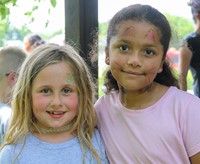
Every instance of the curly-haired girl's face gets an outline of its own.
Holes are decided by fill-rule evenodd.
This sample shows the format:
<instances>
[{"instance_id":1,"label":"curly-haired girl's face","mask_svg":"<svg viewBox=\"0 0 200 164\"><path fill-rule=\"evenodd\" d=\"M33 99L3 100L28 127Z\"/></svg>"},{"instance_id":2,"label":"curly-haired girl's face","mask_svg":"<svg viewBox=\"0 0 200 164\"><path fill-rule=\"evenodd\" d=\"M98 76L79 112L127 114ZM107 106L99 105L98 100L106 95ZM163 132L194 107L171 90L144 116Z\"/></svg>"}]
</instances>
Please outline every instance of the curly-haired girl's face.
<instances>
[{"instance_id":1,"label":"curly-haired girl's face","mask_svg":"<svg viewBox=\"0 0 200 164\"><path fill-rule=\"evenodd\" d=\"M33 113L39 125L45 128L53 127L54 128L62 127L70 123L78 113L78 98L77 87L74 78L73 72L70 66L63 62L59 62L61 63L52 64L48 66L38 73L32 84L32 107Z\"/></svg>"},{"instance_id":2,"label":"curly-haired girl's face","mask_svg":"<svg viewBox=\"0 0 200 164\"><path fill-rule=\"evenodd\" d=\"M118 33L111 38L109 46L106 50L106 63L110 65L111 71L114 77L118 82L118 84L126 89L139 90L143 88L152 83L157 74L162 71L163 57L163 47L160 41L160 37L159 30L153 25L147 22L143 21L135 21L129 20L125 21L118 25L117 30L118 28Z\"/></svg>"}]
</instances>

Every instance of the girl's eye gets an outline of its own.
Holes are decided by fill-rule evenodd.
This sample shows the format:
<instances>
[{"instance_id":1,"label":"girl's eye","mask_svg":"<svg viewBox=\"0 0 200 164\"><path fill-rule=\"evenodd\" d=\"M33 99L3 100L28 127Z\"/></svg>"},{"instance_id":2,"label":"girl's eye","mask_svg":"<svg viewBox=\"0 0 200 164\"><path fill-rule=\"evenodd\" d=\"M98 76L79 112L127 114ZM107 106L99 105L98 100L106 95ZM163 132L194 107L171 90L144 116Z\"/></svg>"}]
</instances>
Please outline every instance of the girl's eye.
<instances>
[{"instance_id":1,"label":"girl's eye","mask_svg":"<svg viewBox=\"0 0 200 164\"><path fill-rule=\"evenodd\" d=\"M125 52L129 51L129 47L126 45L122 45L118 48L122 51L127 51Z\"/></svg>"},{"instance_id":2,"label":"girl's eye","mask_svg":"<svg viewBox=\"0 0 200 164\"><path fill-rule=\"evenodd\" d=\"M51 92L50 91L49 89L48 89L43 89L41 92L46 94Z\"/></svg>"},{"instance_id":3,"label":"girl's eye","mask_svg":"<svg viewBox=\"0 0 200 164\"><path fill-rule=\"evenodd\" d=\"M151 50L145 50L145 54L148 56L150 56L154 55L154 52Z\"/></svg>"},{"instance_id":4,"label":"girl's eye","mask_svg":"<svg viewBox=\"0 0 200 164\"><path fill-rule=\"evenodd\" d=\"M64 94L67 94L72 92L70 89L66 88L64 89L63 90Z\"/></svg>"}]
</instances>

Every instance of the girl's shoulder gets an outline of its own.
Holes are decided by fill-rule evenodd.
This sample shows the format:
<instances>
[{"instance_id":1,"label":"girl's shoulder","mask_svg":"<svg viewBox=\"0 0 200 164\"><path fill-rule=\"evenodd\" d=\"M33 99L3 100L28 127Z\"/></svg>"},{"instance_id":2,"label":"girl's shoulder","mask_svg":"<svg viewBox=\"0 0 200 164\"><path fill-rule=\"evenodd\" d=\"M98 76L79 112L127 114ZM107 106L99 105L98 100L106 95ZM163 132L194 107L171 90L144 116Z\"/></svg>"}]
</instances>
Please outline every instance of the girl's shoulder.
<instances>
[{"instance_id":1,"label":"girl's shoulder","mask_svg":"<svg viewBox=\"0 0 200 164\"><path fill-rule=\"evenodd\" d=\"M184 91L172 86L173 87L170 87L166 94L169 96L174 97L176 97L176 99L185 100L185 99L188 100L188 99L191 100L195 100L200 101L200 99L196 96L186 91Z\"/></svg>"},{"instance_id":2,"label":"girl's shoulder","mask_svg":"<svg viewBox=\"0 0 200 164\"><path fill-rule=\"evenodd\" d=\"M11 145L7 145L4 147L3 148L0 152L0 163L12 163L11 158L12 157L13 157L15 153L14 154L15 149L15 145L13 144L9 144Z\"/></svg>"},{"instance_id":3,"label":"girl's shoulder","mask_svg":"<svg viewBox=\"0 0 200 164\"><path fill-rule=\"evenodd\" d=\"M109 100L112 101L118 98L119 92L117 89L116 91L112 91L103 95L96 101L95 105L100 104L98 103L108 102Z\"/></svg>"},{"instance_id":4,"label":"girl's shoulder","mask_svg":"<svg viewBox=\"0 0 200 164\"><path fill-rule=\"evenodd\" d=\"M180 109L186 109L197 108L197 106L200 106L200 101L199 97L196 96L190 93L179 89L175 87L170 87L163 97L162 101L159 102L163 103L165 102L167 103L174 104L174 106L179 106Z\"/></svg>"},{"instance_id":5,"label":"girl's shoulder","mask_svg":"<svg viewBox=\"0 0 200 164\"><path fill-rule=\"evenodd\" d=\"M102 139L101 140L101 136L98 129L96 128L95 128L92 138L93 143L94 142L96 142L100 143Z\"/></svg>"}]
</instances>

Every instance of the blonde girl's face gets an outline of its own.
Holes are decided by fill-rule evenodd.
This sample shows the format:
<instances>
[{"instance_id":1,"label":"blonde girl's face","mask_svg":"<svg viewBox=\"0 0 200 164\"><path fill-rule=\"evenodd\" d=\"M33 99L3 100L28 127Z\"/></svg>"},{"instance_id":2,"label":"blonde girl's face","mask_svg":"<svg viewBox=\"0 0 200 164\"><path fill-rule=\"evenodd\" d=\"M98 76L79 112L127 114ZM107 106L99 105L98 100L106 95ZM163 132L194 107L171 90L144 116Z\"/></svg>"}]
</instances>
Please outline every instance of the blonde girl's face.
<instances>
[{"instance_id":1,"label":"blonde girl's face","mask_svg":"<svg viewBox=\"0 0 200 164\"><path fill-rule=\"evenodd\" d=\"M127 90L139 90L144 88L150 84L155 79L156 75L162 71L163 59L162 61L163 53L163 47L160 42L160 35L158 29L154 26L146 22L142 21L133 21L129 20L122 23L117 27L118 31L116 35L111 38L109 47L106 48L106 58L105 60L106 64L110 65L111 71L114 77L117 81L120 86Z\"/></svg>"},{"instance_id":2,"label":"blonde girl's face","mask_svg":"<svg viewBox=\"0 0 200 164\"><path fill-rule=\"evenodd\" d=\"M61 63L52 64L46 67L42 71L41 70L33 81L32 86L32 107L33 113L39 125L45 128L53 127L54 128L62 127L69 124L74 118L78 113L78 99L77 87L75 81L73 72L70 66L63 62L59 62Z\"/></svg>"}]
</instances>

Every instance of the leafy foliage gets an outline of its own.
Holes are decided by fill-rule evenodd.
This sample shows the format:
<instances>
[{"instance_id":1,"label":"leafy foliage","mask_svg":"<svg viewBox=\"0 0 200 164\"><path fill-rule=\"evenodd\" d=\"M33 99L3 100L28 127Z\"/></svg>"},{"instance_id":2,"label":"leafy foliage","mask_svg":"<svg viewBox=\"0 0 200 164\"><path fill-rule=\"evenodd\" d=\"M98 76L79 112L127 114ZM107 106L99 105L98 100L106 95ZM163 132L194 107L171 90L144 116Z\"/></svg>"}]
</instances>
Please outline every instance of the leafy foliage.
<instances>
[{"instance_id":1,"label":"leafy foliage","mask_svg":"<svg viewBox=\"0 0 200 164\"><path fill-rule=\"evenodd\" d=\"M56 7L57 2L55 1L57 0L52 0L50 1L52 6L55 7Z\"/></svg>"},{"instance_id":2,"label":"leafy foliage","mask_svg":"<svg viewBox=\"0 0 200 164\"><path fill-rule=\"evenodd\" d=\"M0 16L1 20L8 18L7 17L10 13L10 11L8 5L13 4L11 5L16 6L16 4L17 0L1 0L0 3Z\"/></svg>"},{"instance_id":3,"label":"leafy foliage","mask_svg":"<svg viewBox=\"0 0 200 164\"><path fill-rule=\"evenodd\" d=\"M172 30L172 32L173 36L172 34L171 46L176 48L177 50L179 47L181 42L186 35L195 30L194 29L193 23L192 21L182 17L174 16L173 16L169 14L165 14L165 15L170 23Z\"/></svg>"},{"instance_id":4,"label":"leafy foliage","mask_svg":"<svg viewBox=\"0 0 200 164\"><path fill-rule=\"evenodd\" d=\"M5 19L0 21L0 47L4 46L8 40L20 40L22 41L24 37L25 36L29 33L31 32L25 25L20 28L22 29L19 29L15 27L10 25L8 19Z\"/></svg>"},{"instance_id":5,"label":"leafy foliage","mask_svg":"<svg viewBox=\"0 0 200 164\"><path fill-rule=\"evenodd\" d=\"M29 33L31 33L31 32L26 25L22 26L21 29L17 29L17 28L11 25L10 26L9 19L11 5L13 7L18 7L17 1L18 2L20 1L18 0L0 0L0 47L4 46L6 41L9 40L20 40L22 41L24 37L25 36ZM33 22L35 19L35 17L33 15L34 12L38 10L40 6L39 5L42 1L45 2L50 2L50 6L54 7L55 8L57 4L57 0L32 0L32 2L35 2L30 11L23 12L25 13L23 14L30 18L30 22L29 23ZM50 8L47 9L49 15L51 11L51 10L51 8ZM48 26L49 20L46 20L46 27Z\"/></svg>"},{"instance_id":6,"label":"leafy foliage","mask_svg":"<svg viewBox=\"0 0 200 164\"><path fill-rule=\"evenodd\" d=\"M5 39L5 35L8 28L8 25L6 20L2 20L1 22L0 20L0 38L3 38L1 39L0 40L0 45L1 47L4 43Z\"/></svg>"},{"instance_id":7,"label":"leafy foliage","mask_svg":"<svg viewBox=\"0 0 200 164\"><path fill-rule=\"evenodd\" d=\"M0 19L2 20L6 19L9 15L10 14L10 10L9 6L11 5L15 7L17 7L17 0L0 0ZM41 1L42 0L33 0L31 1L35 1L37 5L33 6L31 10L32 11L28 11L24 13L27 16L31 17L34 11L38 10L39 8L39 4ZM50 0L50 1L51 5L51 6L55 8L57 4L57 0ZM31 21L34 21L34 17L30 18L33 20ZM48 9L48 13L50 13L50 9ZM48 2L49 0L44 0L42 1L46 1Z\"/></svg>"}]
</instances>

